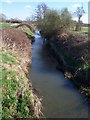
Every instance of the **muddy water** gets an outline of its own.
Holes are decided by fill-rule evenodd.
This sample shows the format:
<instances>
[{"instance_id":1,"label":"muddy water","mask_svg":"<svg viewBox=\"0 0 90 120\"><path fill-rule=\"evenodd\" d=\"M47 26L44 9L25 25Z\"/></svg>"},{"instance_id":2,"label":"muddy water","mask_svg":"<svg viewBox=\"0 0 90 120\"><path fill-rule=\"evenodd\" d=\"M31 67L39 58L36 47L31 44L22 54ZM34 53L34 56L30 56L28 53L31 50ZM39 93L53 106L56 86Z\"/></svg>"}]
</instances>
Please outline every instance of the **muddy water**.
<instances>
[{"instance_id":1,"label":"muddy water","mask_svg":"<svg viewBox=\"0 0 90 120\"><path fill-rule=\"evenodd\" d=\"M43 112L45 116L45 117L50 118L87 118L88 116L88 104L86 100L85 96L81 95L77 90L71 81L64 78L63 74L59 71L56 70L56 64L55 60L49 52L46 52L50 50L43 45L42 39L38 31L36 31L35 34L35 41L32 47L32 65L31 78L33 86L39 91L40 96L43 96L43 103L42 101L43 107Z\"/></svg>"}]
</instances>

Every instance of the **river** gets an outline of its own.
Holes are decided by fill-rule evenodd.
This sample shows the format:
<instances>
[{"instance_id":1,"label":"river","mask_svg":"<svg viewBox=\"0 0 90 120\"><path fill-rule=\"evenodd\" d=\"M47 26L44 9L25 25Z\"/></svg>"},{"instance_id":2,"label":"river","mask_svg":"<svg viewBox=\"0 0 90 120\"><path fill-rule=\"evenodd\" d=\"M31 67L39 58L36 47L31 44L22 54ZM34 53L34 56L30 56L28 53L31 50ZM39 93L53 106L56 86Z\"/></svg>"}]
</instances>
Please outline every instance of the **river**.
<instances>
[{"instance_id":1,"label":"river","mask_svg":"<svg viewBox=\"0 0 90 120\"><path fill-rule=\"evenodd\" d=\"M57 70L56 69L56 61L49 52L48 48L47 48L43 45L42 38L37 30L35 33L35 41L32 46L32 63L31 78L33 86L34 87L39 91L40 96L43 96L43 100L42 102L43 108L43 112L46 118L87 118L88 116L88 104L86 99L85 96L80 93L79 92L70 80L66 79L63 74L63 73Z\"/></svg>"}]
</instances>

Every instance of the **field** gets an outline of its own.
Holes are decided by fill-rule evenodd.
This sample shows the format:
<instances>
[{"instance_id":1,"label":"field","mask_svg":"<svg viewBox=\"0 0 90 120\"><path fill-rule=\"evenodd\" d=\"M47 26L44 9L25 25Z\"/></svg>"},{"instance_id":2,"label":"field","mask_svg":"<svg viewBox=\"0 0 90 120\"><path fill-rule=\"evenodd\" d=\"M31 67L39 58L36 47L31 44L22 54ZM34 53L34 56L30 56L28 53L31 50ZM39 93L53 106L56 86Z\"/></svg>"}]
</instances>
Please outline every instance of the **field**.
<instances>
[{"instance_id":1,"label":"field","mask_svg":"<svg viewBox=\"0 0 90 120\"><path fill-rule=\"evenodd\" d=\"M72 30L73 31L84 35L88 35L88 32L90 35L90 30L89 32L88 27L81 27L81 30L79 31L75 31L75 25Z\"/></svg>"},{"instance_id":2,"label":"field","mask_svg":"<svg viewBox=\"0 0 90 120\"><path fill-rule=\"evenodd\" d=\"M19 24L14 23L16 24L8 23L0 23L0 29L5 28L10 28L15 27Z\"/></svg>"},{"instance_id":3,"label":"field","mask_svg":"<svg viewBox=\"0 0 90 120\"><path fill-rule=\"evenodd\" d=\"M81 33L88 34L88 27L82 27L81 29Z\"/></svg>"}]
</instances>

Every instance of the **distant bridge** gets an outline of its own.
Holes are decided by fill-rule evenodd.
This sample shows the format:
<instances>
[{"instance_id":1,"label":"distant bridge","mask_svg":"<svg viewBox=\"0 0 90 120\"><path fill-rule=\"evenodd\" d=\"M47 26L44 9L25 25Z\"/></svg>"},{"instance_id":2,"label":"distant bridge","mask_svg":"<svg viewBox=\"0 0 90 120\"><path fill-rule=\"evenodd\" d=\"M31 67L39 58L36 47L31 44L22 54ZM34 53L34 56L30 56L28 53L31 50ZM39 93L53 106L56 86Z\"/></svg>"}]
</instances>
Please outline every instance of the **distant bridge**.
<instances>
[{"instance_id":1,"label":"distant bridge","mask_svg":"<svg viewBox=\"0 0 90 120\"><path fill-rule=\"evenodd\" d=\"M32 31L33 31L33 29L31 25L27 23L22 23L17 26L15 27L18 28L22 26L26 26L27 27Z\"/></svg>"}]
</instances>

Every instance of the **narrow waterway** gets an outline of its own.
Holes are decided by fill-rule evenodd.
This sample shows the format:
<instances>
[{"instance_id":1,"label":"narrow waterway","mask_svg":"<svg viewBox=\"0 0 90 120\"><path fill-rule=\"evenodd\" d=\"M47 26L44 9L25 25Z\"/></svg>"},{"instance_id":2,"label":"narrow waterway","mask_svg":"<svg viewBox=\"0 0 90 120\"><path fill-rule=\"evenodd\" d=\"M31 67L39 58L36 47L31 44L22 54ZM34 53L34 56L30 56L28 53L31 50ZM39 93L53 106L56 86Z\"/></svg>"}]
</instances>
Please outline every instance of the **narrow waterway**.
<instances>
[{"instance_id":1,"label":"narrow waterway","mask_svg":"<svg viewBox=\"0 0 90 120\"><path fill-rule=\"evenodd\" d=\"M43 108L43 112L45 116L45 117L50 118L87 118L88 116L88 104L85 97L79 93L79 92L75 87L71 81L64 78L64 76L60 71L56 70L56 64L55 60L50 53L49 53L47 48L43 45L42 38L37 30L35 33L35 42L33 43L32 50L32 65L31 78L33 86L39 91L40 96L43 96L43 103L42 101Z\"/></svg>"}]
</instances>

